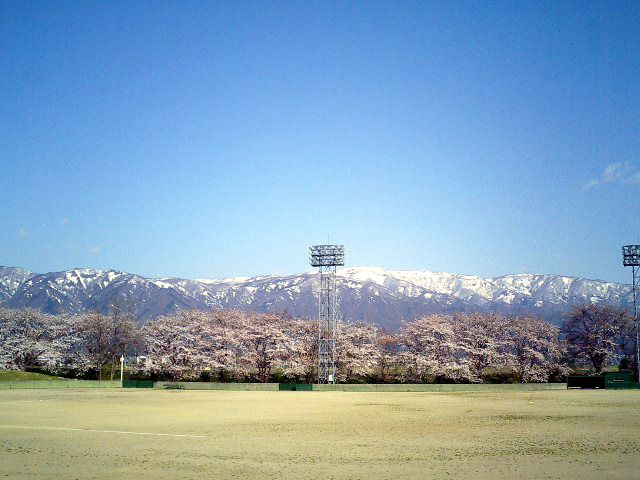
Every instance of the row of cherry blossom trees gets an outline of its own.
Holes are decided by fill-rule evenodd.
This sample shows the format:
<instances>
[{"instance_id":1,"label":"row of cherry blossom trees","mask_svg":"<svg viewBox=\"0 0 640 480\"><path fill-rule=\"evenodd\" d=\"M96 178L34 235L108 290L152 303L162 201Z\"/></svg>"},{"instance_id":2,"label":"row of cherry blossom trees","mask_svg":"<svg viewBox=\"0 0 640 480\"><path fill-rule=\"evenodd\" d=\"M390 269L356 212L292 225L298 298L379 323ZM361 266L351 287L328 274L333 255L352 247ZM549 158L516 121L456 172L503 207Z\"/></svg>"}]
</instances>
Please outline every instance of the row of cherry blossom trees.
<instances>
[{"instance_id":1,"label":"row of cherry blossom trees","mask_svg":"<svg viewBox=\"0 0 640 480\"><path fill-rule=\"evenodd\" d=\"M516 379L522 382L546 382L553 376L563 375L567 372L562 344L559 338L559 329L549 323L530 317L505 317L497 315L468 314L456 316L434 315L421 318L413 322L405 323L399 334L399 343L405 347L399 354L402 363L406 368L406 376L412 381L454 381L475 382L482 381L488 370L502 369L512 371Z\"/></svg>"},{"instance_id":2,"label":"row of cherry blossom trees","mask_svg":"<svg viewBox=\"0 0 640 480\"><path fill-rule=\"evenodd\" d=\"M121 353L129 358L129 374L143 378L182 380L252 381L289 381L312 382L316 376L317 351L315 321L287 316L228 310L209 312L193 310L164 316L137 326L132 319L114 307L109 315L98 314L49 316L33 310L0 310L0 369L39 369L48 372L98 378L112 378ZM533 317L507 317L493 314L429 315L402 324L398 332L390 333L368 323L340 324L338 368L340 382L471 382L496 381L545 382L567 375L571 363L591 361L597 370L613 359L626 354L629 318L611 311L602 313L596 307L582 307L573 311L563 330ZM582 345L595 335L591 330L582 336L578 327L590 323L581 313L585 311L605 326L610 318L616 325L593 350Z\"/></svg>"},{"instance_id":3,"label":"row of cherry blossom trees","mask_svg":"<svg viewBox=\"0 0 640 480\"><path fill-rule=\"evenodd\" d=\"M363 323L340 324L338 349L339 381L346 382L366 381L391 382L474 382L483 380L483 375L488 368L512 369L520 381L547 381L552 373L561 369L561 350L557 328L529 317L512 319L497 316L477 315L457 316L431 315L405 324L397 334L382 333L375 325ZM146 356L141 369L157 377L169 377L173 379L197 379L204 372L220 380L249 380L266 381L275 375L284 380L313 381L317 359L315 323L308 320L293 319L283 315L255 314L236 311L220 311L212 313L190 311L160 318L145 325L144 336L147 340Z\"/></svg>"},{"instance_id":4,"label":"row of cherry blossom trees","mask_svg":"<svg viewBox=\"0 0 640 480\"><path fill-rule=\"evenodd\" d=\"M13 310L0 308L0 369L8 370L39 370L51 373L103 379L104 366L110 366L110 378L113 379L115 369L121 354L140 348L144 343L141 334L130 317L121 314L117 308L112 310L111 314L90 313L83 315L48 315L32 309Z\"/></svg>"}]
</instances>

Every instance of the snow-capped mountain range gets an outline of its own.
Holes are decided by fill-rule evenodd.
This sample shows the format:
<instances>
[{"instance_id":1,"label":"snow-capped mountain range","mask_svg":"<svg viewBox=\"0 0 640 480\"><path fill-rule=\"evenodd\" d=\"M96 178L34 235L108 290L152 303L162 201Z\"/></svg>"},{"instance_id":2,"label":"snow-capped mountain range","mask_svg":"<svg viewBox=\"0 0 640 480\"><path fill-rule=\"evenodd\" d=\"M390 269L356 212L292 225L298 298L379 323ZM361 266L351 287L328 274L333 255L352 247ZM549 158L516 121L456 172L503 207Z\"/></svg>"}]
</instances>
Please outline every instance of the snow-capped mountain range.
<instances>
[{"instance_id":1,"label":"snow-capped mountain range","mask_svg":"<svg viewBox=\"0 0 640 480\"><path fill-rule=\"evenodd\" d=\"M231 278L215 280L190 280L174 278L152 279L114 270L73 269L68 271L36 274L20 268L0 267L0 305L11 308L32 307L49 313L97 311L107 312L114 303L141 320L188 308L208 309L235 308L266 312L287 312L294 316L316 316L317 301L314 294L318 275L314 272L285 276L261 276L250 278ZM372 266L338 269L337 282L341 300L341 314L348 321L364 320L395 330L403 319L410 320L422 314L435 312L490 311L506 314L533 313L556 323L572 305L586 303L605 303L627 308L631 300L631 286L556 275L520 274L491 278L425 271L387 271Z\"/></svg>"}]
</instances>

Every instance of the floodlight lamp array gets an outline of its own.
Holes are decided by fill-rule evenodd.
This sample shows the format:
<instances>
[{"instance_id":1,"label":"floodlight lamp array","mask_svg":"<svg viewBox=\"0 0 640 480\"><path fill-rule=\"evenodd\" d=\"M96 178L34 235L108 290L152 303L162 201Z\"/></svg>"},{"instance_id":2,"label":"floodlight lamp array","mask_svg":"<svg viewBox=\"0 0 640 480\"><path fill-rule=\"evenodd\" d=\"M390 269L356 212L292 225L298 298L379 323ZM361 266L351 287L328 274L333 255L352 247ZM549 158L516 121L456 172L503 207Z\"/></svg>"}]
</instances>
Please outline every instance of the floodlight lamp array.
<instances>
[{"instance_id":1,"label":"floodlight lamp array","mask_svg":"<svg viewBox=\"0 0 640 480\"><path fill-rule=\"evenodd\" d=\"M344 245L317 245L310 247L310 257L309 257L311 266L315 267L328 266L344 266Z\"/></svg>"},{"instance_id":2,"label":"floodlight lamp array","mask_svg":"<svg viewBox=\"0 0 640 480\"><path fill-rule=\"evenodd\" d=\"M622 247L623 257L623 266L640 266L640 245L627 245Z\"/></svg>"}]
</instances>

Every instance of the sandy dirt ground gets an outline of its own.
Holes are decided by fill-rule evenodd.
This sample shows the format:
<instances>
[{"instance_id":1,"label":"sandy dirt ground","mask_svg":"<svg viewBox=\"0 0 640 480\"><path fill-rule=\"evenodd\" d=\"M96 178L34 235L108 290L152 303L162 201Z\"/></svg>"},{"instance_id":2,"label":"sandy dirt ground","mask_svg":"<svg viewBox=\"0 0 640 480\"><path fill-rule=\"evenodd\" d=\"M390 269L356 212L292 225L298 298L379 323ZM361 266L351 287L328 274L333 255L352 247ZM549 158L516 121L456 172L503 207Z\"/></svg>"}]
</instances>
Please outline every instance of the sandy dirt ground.
<instances>
[{"instance_id":1,"label":"sandy dirt ground","mask_svg":"<svg viewBox=\"0 0 640 480\"><path fill-rule=\"evenodd\" d=\"M0 478L129 479L280 478L393 479L414 478L517 479L617 479L640 478L640 391L567 391L420 393L264 392L179 391L112 389L106 390L0 390Z\"/></svg>"}]
</instances>

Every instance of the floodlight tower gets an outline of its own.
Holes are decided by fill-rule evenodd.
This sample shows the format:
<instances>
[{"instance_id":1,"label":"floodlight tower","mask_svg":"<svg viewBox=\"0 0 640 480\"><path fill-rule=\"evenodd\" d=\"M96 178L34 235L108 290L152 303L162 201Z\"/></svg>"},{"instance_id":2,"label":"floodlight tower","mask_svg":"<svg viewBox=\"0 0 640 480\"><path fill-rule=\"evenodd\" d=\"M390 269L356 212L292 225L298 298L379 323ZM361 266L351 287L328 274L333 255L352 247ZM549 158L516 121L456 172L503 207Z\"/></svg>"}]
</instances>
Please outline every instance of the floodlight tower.
<instances>
[{"instance_id":1,"label":"floodlight tower","mask_svg":"<svg viewBox=\"0 0 640 480\"><path fill-rule=\"evenodd\" d=\"M623 266L632 266L632 273L633 277L632 290L633 308L635 333L636 367L638 371L638 380L640 383L640 335L639 314L640 304L639 306L640 288L640 245L627 245L622 247L623 259Z\"/></svg>"},{"instance_id":2,"label":"floodlight tower","mask_svg":"<svg viewBox=\"0 0 640 480\"><path fill-rule=\"evenodd\" d=\"M344 245L317 245L310 247L310 264L319 269L318 330L318 383L336 383L337 373L336 365L337 355L337 325L339 314L339 302L335 280L336 266L344 266Z\"/></svg>"}]
</instances>

